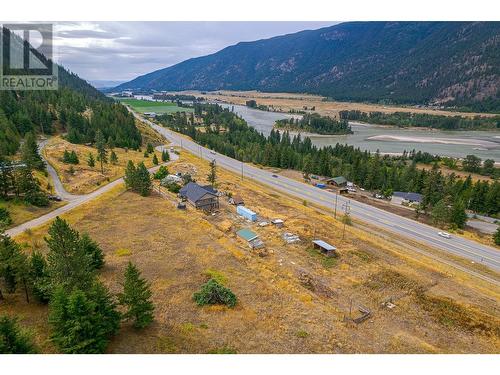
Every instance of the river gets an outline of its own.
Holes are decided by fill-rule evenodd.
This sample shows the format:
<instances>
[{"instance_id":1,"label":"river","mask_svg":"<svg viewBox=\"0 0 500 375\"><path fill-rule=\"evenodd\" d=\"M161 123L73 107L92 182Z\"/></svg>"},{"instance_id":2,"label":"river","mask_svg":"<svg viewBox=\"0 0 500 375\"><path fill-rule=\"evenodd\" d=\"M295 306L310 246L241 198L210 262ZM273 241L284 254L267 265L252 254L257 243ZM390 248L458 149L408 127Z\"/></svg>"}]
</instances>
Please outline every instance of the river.
<instances>
[{"instance_id":1,"label":"river","mask_svg":"<svg viewBox=\"0 0 500 375\"><path fill-rule=\"evenodd\" d=\"M368 124L363 124L352 122L351 126L354 134L330 136L307 134L315 145L320 146L334 145L338 143L347 144L374 152L378 150L382 153L397 154L407 151L415 150L443 156L458 157L462 158L470 154L476 155L482 159L493 159L500 164L500 132L490 131L445 131L433 129L417 128L404 129L390 126L383 126ZM248 124L265 134L269 134L276 120L286 118L295 117L292 115L258 110L239 105L220 104L229 108L233 107L235 112L246 120Z\"/></svg>"}]
</instances>

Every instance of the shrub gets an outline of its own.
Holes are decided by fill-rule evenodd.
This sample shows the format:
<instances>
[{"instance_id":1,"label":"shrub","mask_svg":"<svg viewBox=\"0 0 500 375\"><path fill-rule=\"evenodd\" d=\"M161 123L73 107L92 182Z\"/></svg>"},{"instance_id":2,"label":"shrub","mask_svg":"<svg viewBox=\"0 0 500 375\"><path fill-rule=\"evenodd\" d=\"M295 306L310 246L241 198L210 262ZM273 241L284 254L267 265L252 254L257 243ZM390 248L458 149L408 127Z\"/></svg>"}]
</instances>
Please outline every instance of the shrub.
<instances>
[{"instance_id":1,"label":"shrub","mask_svg":"<svg viewBox=\"0 0 500 375\"><path fill-rule=\"evenodd\" d=\"M167 177L169 173L168 169L164 166L160 166L160 167L156 173L154 175L154 179L161 180L166 177Z\"/></svg>"},{"instance_id":2,"label":"shrub","mask_svg":"<svg viewBox=\"0 0 500 375\"><path fill-rule=\"evenodd\" d=\"M37 352L35 345L33 344L31 336L24 330L18 326L16 318L11 318L7 316L2 316L0 319L0 354L29 354Z\"/></svg>"},{"instance_id":3,"label":"shrub","mask_svg":"<svg viewBox=\"0 0 500 375\"><path fill-rule=\"evenodd\" d=\"M0 207L0 228L3 227L5 227L11 224L12 222L12 220L9 212L6 208Z\"/></svg>"},{"instance_id":4,"label":"shrub","mask_svg":"<svg viewBox=\"0 0 500 375\"><path fill-rule=\"evenodd\" d=\"M194 293L193 298L198 305L200 306L212 304L220 304L225 305L232 308L236 305L237 299L234 293L230 289L225 287L214 279L210 279L208 282L201 287L200 291Z\"/></svg>"}]
</instances>

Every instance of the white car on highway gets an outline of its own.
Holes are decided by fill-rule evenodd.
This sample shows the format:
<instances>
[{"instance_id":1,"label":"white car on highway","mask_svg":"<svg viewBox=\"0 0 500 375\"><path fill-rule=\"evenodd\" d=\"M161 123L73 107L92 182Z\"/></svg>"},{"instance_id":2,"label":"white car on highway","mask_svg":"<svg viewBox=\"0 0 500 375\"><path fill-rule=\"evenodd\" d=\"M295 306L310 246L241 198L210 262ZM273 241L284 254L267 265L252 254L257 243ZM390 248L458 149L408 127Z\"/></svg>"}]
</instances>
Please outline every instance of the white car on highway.
<instances>
[{"instance_id":1,"label":"white car on highway","mask_svg":"<svg viewBox=\"0 0 500 375\"><path fill-rule=\"evenodd\" d=\"M444 238L449 239L451 238L451 235L449 233L445 232L438 232L438 235Z\"/></svg>"}]
</instances>

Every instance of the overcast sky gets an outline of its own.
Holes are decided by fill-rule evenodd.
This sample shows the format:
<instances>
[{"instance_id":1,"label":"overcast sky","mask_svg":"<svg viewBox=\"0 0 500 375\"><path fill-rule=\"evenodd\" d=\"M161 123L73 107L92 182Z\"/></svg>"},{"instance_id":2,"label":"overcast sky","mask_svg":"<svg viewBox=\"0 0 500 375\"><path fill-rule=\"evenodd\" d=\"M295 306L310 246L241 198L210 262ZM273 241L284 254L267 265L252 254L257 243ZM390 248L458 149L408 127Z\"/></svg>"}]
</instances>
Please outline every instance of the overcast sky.
<instances>
[{"instance_id":1,"label":"overcast sky","mask_svg":"<svg viewBox=\"0 0 500 375\"><path fill-rule=\"evenodd\" d=\"M77 22L71 23L56 23L54 41L56 48L56 60L88 81L99 80L128 81L140 75L175 64L189 58L201 56L212 53L241 41L250 41L310 29L315 29L334 24L336 22Z\"/></svg>"}]
</instances>

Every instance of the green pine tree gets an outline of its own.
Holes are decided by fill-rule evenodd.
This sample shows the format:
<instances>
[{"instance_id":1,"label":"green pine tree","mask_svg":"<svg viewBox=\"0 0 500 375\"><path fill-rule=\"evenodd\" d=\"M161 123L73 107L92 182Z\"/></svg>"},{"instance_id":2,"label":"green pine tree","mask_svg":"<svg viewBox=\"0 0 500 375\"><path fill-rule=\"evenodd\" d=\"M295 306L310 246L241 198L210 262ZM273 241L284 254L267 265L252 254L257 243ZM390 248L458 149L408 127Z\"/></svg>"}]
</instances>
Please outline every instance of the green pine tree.
<instances>
[{"instance_id":1,"label":"green pine tree","mask_svg":"<svg viewBox=\"0 0 500 375\"><path fill-rule=\"evenodd\" d=\"M87 161L88 166L92 168L95 166L95 159L92 153L90 151L89 154Z\"/></svg>"},{"instance_id":2,"label":"green pine tree","mask_svg":"<svg viewBox=\"0 0 500 375\"><path fill-rule=\"evenodd\" d=\"M95 144L97 151L98 159L100 163L101 169L101 173L104 174L104 169L103 164L108 162L107 161L107 154L105 138L100 130L97 130L95 138Z\"/></svg>"},{"instance_id":3,"label":"green pine tree","mask_svg":"<svg viewBox=\"0 0 500 375\"><path fill-rule=\"evenodd\" d=\"M50 280L48 270L48 265L46 260L44 256L38 251L34 251L31 255L29 263L29 276L31 281L32 287L32 294L39 302L44 303L48 303L50 298Z\"/></svg>"},{"instance_id":4,"label":"green pine tree","mask_svg":"<svg viewBox=\"0 0 500 375\"><path fill-rule=\"evenodd\" d=\"M115 165L118 163L118 158L115 152L113 151L115 150L112 150L110 156L110 162Z\"/></svg>"},{"instance_id":5,"label":"green pine tree","mask_svg":"<svg viewBox=\"0 0 500 375\"><path fill-rule=\"evenodd\" d=\"M162 157L161 155L162 162L168 162L170 160L170 156L168 151L167 150L163 150L162 153Z\"/></svg>"},{"instance_id":6,"label":"green pine tree","mask_svg":"<svg viewBox=\"0 0 500 375\"><path fill-rule=\"evenodd\" d=\"M35 136L33 132L28 132L25 137L23 145L21 151L22 159L29 169L45 170L45 164L38 151L38 147Z\"/></svg>"},{"instance_id":7,"label":"green pine tree","mask_svg":"<svg viewBox=\"0 0 500 375\"><path fill-rule=\"evenodd\" d=\"M450 222L459 228L464 228L467 221L467 216L464 203L460 200L457 200L453 205L450 214Z\"/></svg>"},{"instance_id":8,"label":"green pine tree","mask_svg":"<svg viewBox=\"0 0 500 375\"><path fill-rule=\"evenodd\" d=\"M210 165L210 171L207 177L208 183L209 181L212 187L215 187L217 179L217 168L215 159L214 159L210 162L209 167Z\"/></svg>"},{"instance_id":9,"label":"green pine tree","mask_svg":"<svg viewBox=\"0 0 500 375\"><path fill-rule=\"evenodd\" d=\"M0 316L0 354L33 354L38 352L33 342L30 334L26 331L20 328L17 322L16 318L12 318L7 316Z\"/></svg>"},{"instance_id":10,"label":"green pine tree","mask_svg":"<svg viewBox=\"0 0 500 375\"><path fill-rule=\"evenodd\" d=\"M130 189L134 189L137 184L137 170L134 164L131 160L129 160L126 167L125 172L124 179L126 187Z\"/></svg>"},{"instance_id":11,"label":"green pine tree","mask_svg":"<svg viewBox=\"0 0 500 375\"><path fill-rule=\"evenodd\" d=\"M49 237L45 238L49 251L47 256L48 268L48 272L50 277L52 290L60 286L69 291L77 288L85 290L91 285L95 277L95 270L92 264L92 259L82 244L79 233L75 230L63 219L56 217L48 231Z\"/></svg>"},{"instance_id":12,"label":"green pine tree","mask_svg":"<svg viewBox=\"0 0 500 375\"><path fill-rule=\"evenodd\" d=\"M159 163L156 153L155 155L154 153L152 161L154 165L158 165Z\"/></svg>"},{"instance_id":13,"label":"green pine tree","mask_svg":"<svg viewBox=\"0 0 500 375\"><path fill-rule=\"evenodd\" d=\"M151 293L149 283L142 277L140 272L136 266L129 262L124 276L125 278L123 285L123 292L118 295L119 303L127 309L123 316L126 319L133 319L135 328L144 328L152 322L154 318L153 314L154 306L151 300L152 293Z\"/></svg>"},{"instance_id":14,"label":"green pine tree","mask_svg":"<svg viewBox=\"0 0 500 375\"><path fill-rule=\"evenodd\" d=\"M500 246L500 225L497 230L493 236L494 243L499 246Z\"/></svg>"},{"instance_id":15,"label":"green pine tree","mask_svg":"<svg viewBox=\"0 0 500 375\"><path fill-rule=\"evenodd\" d=\"M119 327L120 315L116 310L116 306L106 288L100 282L95 282L87 292L75 289L68 293L64 288L60 287L56 289L50 303L49 310L49 323L52 328L52 339L62 353L87 354L104 353L111 337L116 333Z\"/></svg>"},{"instance_id":16,"label":"green pine tree","mask_svg":"<svg viewBox=\"0 0 500 375\"><path fill-rule=\"evenodd\" d=\"M104 254L102 250L98 244L90 238L90 236L85 232L81 237L80 242L80 246L82 246L84 253L90 257L91 265L93 269L97 270L102 268L104 264Z\"/></svg>"},{"instance_id":17,"label":"green pine tree","mask_svg":"<svg viewBox=\"0 0 500 375\"><path fill-rule=\"evenodd\" d=\"M136 182L137 184L134 190L138 192L141 196L146 196L150 195L152 188L152 183L149 171L148 171L143 162L138 164L136 171Z\"/></svg>"}]
</instances>

